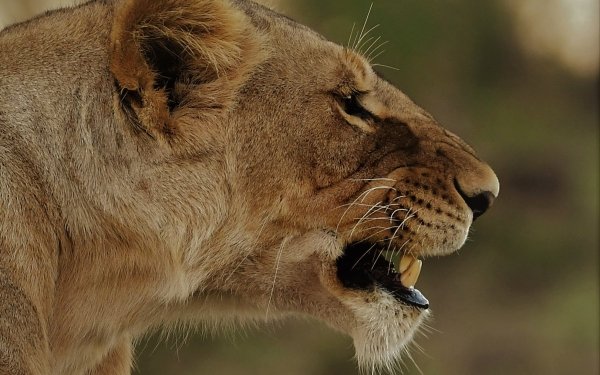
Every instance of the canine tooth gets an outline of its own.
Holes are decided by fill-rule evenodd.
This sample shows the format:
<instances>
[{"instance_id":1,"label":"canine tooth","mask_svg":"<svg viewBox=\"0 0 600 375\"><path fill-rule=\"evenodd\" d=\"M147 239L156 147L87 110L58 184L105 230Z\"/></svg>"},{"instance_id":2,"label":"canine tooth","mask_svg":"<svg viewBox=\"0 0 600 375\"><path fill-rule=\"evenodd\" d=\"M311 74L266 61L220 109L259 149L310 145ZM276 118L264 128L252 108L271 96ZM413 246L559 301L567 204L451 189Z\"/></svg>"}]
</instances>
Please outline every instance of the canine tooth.
<instances>
[{"instance_id":1,"label":"canine tooth","mask_svg":"<svg viewBox=\"0 0 600 375\"><path fill-rule=\"evenodd\" d=\"M422 266L422 260L417 260L412 262L410 266L406 271L401 273L401 283L404 287L409 288L413 288L416 283L418 279Z\"/></svg>"},{"instance_id":2,"label":"canine tooth","mask_svg":"<svg viewBox=\"0 0 600 375\"><path fill-rule=\"evenodd\" d=\"M397 271L401 273L404 273L416 259L412 256L408 255L403 255L396 266L397 266Z\"/></svg>"}]
</instances>

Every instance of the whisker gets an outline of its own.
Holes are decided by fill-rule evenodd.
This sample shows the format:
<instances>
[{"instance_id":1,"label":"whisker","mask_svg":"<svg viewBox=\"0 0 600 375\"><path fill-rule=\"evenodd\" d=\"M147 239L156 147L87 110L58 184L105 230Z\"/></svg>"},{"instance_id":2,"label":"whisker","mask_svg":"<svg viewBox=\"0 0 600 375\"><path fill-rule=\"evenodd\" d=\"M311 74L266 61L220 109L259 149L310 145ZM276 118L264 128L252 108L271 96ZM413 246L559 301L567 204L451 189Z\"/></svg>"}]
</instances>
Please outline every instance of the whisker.
<instances>
[{"instance_id":1,"label":"whisker","mask_svg":"<svg viewBox=\"0 0 600 375\"><path fill-rule=\"evenodd\" d=\"M384 220L387 218L381 217L374 217L372 218L366 218L363 220L363 224L364 223L372 221ZM355 218L355 220L360 220L360 218ZM374 213L377 211L372 212Z\"/></svg>"},{"instance_id":2,"label":"whisker","mask_svg":"<svg viewBox=\"0 0 600 375\"><path fill-rule=\"evenodd\" d=\"M374 40L368 47L363 53L362 51L363 57L364 55L368 62L369 61L370 61L368 57L370 53L369 51L372 49L381 38L381 35L374 39ZM367 43L366 41L365 44Z\"/></svg>"},{"instance_id":3,"label":"whisker","mask_svg":"<svg viewBox=\"0 0 600 375\"><path fill-rule=\"evenodd\" d=\"M395 248L391 250L392 253L390 257L390 261L388 263L388 268L387 273L389 276L390 270L390 268L393 268L393 259L395 251Z\"/></svg>"},{"instance_id":4,"label":"whisker","mask_svg":"<svg viewBox=\"0 0 600 375\"><path fill-rule=\"evenodd\" d=\"M394 248L392 251L392 253L390 258L393 262L394 257L399 256L400 253L403 246L402 245L399 249L394 247ZM388 265L388 275L390 271L389 266ZM400 273L400 270L399 269L395 270L399 273ZM390 262L390 266L393 266L392 262ZM408 242L407 240L405 243Z\"/></svg>"},{"instance_id":5,"label":"whisker","mask_svg":"<svg viewBox=\"0 0 600 375\"><path fill-rule=\"evenodd\" d=\"M383 252L383 250L380 250L378 255L377 256L373 261L373 263L371 267L371 270L373 270L375 266L376 263L381 256Z\"/></svg>"},{"instance_id":6,"label":"whisker","mask_svg":"<svg viewBox=\"0 0 600 375\"><path fill-rule=\"evenodd\" d=\"M363 34L362 34L360 39L357 41L357 45L353 48L357 53L362 54L360 51L360 50L364 45L365 44L369 42L367 40L366 43L363 39L369 35L373 30L377 29L380 25L381 24L378 24L372 27Z\"/></svg>"},{"instance_id":7,"label":"whisker","mask_svg":"<svg viewBox=\"0 0 600 375\"><path fill-rule=\"evenodd\" d=\"M228 277L225 279L223 283L226 284L230 279L235 274L238 269L246 260L249 256L250 256L251 252L248 252L241 260L236 266L230 273Z\"/></svg>"},{"instance_id":8,"label":"whisker","mask_svg":"<svg viewBox=\"0 0 600 375\"><path fill-rule=\"evenodd\" d=\"M367 254L374 248L376 244L373 244L369 249L362 254L356 262L351 268L352 269L354 269L358 264L365 256Z\"/></svg>"},{"instance_id":9,"label":"whisker","mask_svg":"<svg viewBox=\"0 0 600 375\"><path fill-rule=\"evenodd\" d=\"M355 205L353 206L362 207L371 207L374 205L363 203L348 203L336 207L331 210L334 210L345 207ZM388 205L384 206L377 206L380 207L388 207Z\"/></svg>"},{"instance_id":10,"label":"whisker","mask_svg":"<svg viewBox=\"0 0 600 375\"><path fill-rule=\"evenodd\" d=\"M416 245L414 242L413 245L406 251L406 255L407 254L412 256L413 254L412 250L413 250Z\"/></svg>"},{"instance_id":11,"label":"whisker","mask_svg":"<svg viewBox=\"0 0 600 375\"><path fill-rule=\"evenodd\" d=\"M350 44L354 31L356 24L357 23L353 23L350 35L347 42L346 47L348 49L350 49Z\"/></svg>"},{"instance_id":12,"label":"whisker","mask_svg":"<svg viewBox=\"0 0 600 375\"><path fill-rule=\"evenodd\" d=\"M369 230L376 229L381 229L377 231L359 241L360 242L364 242L381 233L394 228L394 226L387 227L377 226L373 226L375 227L366 228L362 230L359 231L362 232Z\"/></svg>"},{"instance_id":13,"label":"whisker","mask_svg":"<svg viewBox=\"0 0 600 375\"><path fill-rule=\"evenodd\" d=\"M415 217L418 212L422 210L420 209L413 211L412 210L412 207L407 211L407 214L399 226L405 227L404 226L407 221ZM411 210L412 212L411 214Z\"/></svg>"},{"instance_id":14,"label":"whisker","mask_svg":"<svg viewBox=\"0 0 600 375\"><path fill-rule=\"evenodd\" d=\"M287 238L285 238L282 242L279 248L276 258L274 275L273 282L266 310L265 319L268 319L269 309L270 311L270 306L274 291L277 276L282 252L285 244L287 242Z\"/></svg>"},{"instance_id":15,"label":"whisker","mask_svg":"<svg viewBox=\"0 0 600 375\"><path fill-rule=\"evenodd\" d=\"M401 212L404 211L408 213L408 209L402 208L397 208L399 209L395 209L391 214L389 218L390 218L390 222L391 224L394 218L394 216L397 212Z\"/></svg>"},{"instance_id":16,"label":"whisker","mask_svg":"<svg viewBox=\"0 0 600 375\"><path fill-rule=\"evenodd\" d=\"M390 204L392 204L397 201L398 201L403 198L405 198L408 196L404 195L400 195L398 196L391 201L390 200Z\"/></svg>"},{"instance_id":17,"label":"whisker","mask_svg":"<svg viewBox=\"0 0 600 375\"><path fill-rule=\"evenodd\" d=\"M400 69L396 67L391 66L383 64L370 64L374 67L381 67L388 68L393 70L400 71ZM385 52L384 50L383 52Z\"/></svg>"},{"instance_id":18,"label":"whisker","mask_svg":"<svg viewBox=\"0 0 600 375\"><path fill-rule=\"evenodd\" d=\"M375 58L371 57L378 52L383 47L389 43L389 41L385 40L387 41L383 41L369 52L369 56L368 54L367 59L369 62L373 62Z\"/></svg>"},{"instance_id":19,"label":"whisker","mask_svg":"<svg viewBox=\"0 0 600 375\"><path fill-rule=\"evenodd\" d=\"M373 191L384 188L386 189L390 189L392 187L386 186L378 186L369 189L361 193L346 209L339 220L337 225L336 226L336 232L339 231L339 225L340 227L342 221L347 213L354 204L360 199L361 199L361 204L368 195L369 194Z\"/></svg>"},{"instance_id":20,"label":"whisker","mask_svg":"<svg viewBox=\"0 0 600 375\"><path fill-rule=\"evenodd\" d=\"M352 238L352 236L356 227L362 223L362 220L366 218L373 213L380 211L382 209L387 209L387 206L380 206L378 205L382 202L378 202L368 210L354 226L351 231L349 237L350 238ZM380 207L373 211L372 211L375 207Z\"/></svg>"},{"instance_id":21,"label":"whisker","mask_svg":"<svg viewBox=\"0 0 600 375\"><path fill-rule=\"evenodd\" d=\"M361 31L357 36L359 36L359 38L357 40L361 40L359 39L362 38L363 34L369 18L373 5L373 3L371 3L366 17L363 24ZM354 50L357 44L356 40L355 42L352 48Z\"/></svg>"},{"instance_id":22,"label":"whisker","mask_svg":"<svg viewBox=\"0 0 600 375\"><path fill-rule=\"evenodd\" d=\"M386 52L386 50L382 50L379 52L374 56L370 59L370 61L374 61L376 59L384 53ZM370 64L373 66L378 66L382 67L385 65L379 64Z\"/></svg>"},{"instance_id":23,"label":"whisker","mask_svg":"<svg viewBox=\"0 0 600 375\"><path fill-rule=\"evenodd\" d=\"M375 36L371 36L367 38L360 44L362 45L357 46L357 48L356 52L362 55L364 53L360 51L361 48L368 43L372 42L376 37ZM366 37L366 34L365 36L362 37Z\"/></svg>"},{"instance_id":24,"label":"whisker","mask_svg":"<svg viewBox=\"0 0 600 375\"><path fill-rule=\"evenodd\" d=\"M393 240L394 240L396 236L398 231L402 228L400 224L399 226L397 226L392 235L391 239L389 239L387 251L389 251L391 244L392 246Z\"/></svg>"},{"instance_id":25,"label":"whisker","mask_svg":"<svg viewBox=\"0 0 600 375\"><path fill-rule=\"evenodd\" d=\"M373 191L380 189L395 190L397 190L396 189L390 186L382 185L384 186L379 186L371 188L365 192L371 193L369 192ZM366 197L366 195L361 199L361 203L363 202Z\"/></svg>"},{"instance_id":26,"label":"whisker","mask_svg":"<svg viewBox=\"0 0 600 375\"><path fill-rule=\"evenodd\" d=\"M412 356L412 352L411 354L407 347L405 351L408 357L414 365L418 372L422 375L424 375L423 371L421 369L416 362Z\"/></svg>"}]
</instances>

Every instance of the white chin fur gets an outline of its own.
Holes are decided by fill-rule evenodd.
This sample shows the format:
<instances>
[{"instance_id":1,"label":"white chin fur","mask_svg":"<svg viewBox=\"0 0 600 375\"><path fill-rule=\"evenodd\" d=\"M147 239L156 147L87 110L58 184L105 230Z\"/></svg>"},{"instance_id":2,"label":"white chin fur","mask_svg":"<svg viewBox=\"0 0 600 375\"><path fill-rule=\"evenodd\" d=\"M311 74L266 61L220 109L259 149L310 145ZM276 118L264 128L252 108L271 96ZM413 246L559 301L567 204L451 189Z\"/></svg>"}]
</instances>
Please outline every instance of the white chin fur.
<instances>
[{"instance_id":1,"label":"white chin fur","mask_svg":"<svg viewBox=\"0 0 600 375\"><path fill-rule=\"evenodd\" d=\"M399 303L391 294L381 289L377 289L370 297L369 304L362 298L346 302L353 311L358 323L355 329L351 334L353 338L358 364L366 373L371 374L379 370L385 369L391 372L398 365L405 346L410 343L416 331L425 318L429 315L429 311L410 307Z\"/></svg>"}]
</instances>

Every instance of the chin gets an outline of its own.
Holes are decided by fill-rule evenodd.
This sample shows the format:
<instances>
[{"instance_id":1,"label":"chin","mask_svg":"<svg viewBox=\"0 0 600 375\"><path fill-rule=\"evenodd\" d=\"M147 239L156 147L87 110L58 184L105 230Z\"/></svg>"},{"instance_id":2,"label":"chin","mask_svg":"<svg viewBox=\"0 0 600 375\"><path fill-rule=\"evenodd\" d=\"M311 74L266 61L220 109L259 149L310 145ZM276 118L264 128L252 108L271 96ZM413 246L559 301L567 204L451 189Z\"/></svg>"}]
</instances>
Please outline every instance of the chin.
<instances>
[{"instance_id":1,"label":"chin","mask_svg":"<svg viewBox=\"0 0 600 375\"><path fill-rule=\"evenodd\" d=\"M327 294L339 304L324 316L318 316L352 337L355 348L357 362L363 371L370 373L382 370L392 371L398 367L403 356L423 322L430 316L429 302L414 285L406 286L402 284L402 274L395 269L395 265L387 260L372 245L360 244L353 244L344 247L333 263L329 262L322 265L320 282ZM405 275L416 270L403 264ZM411 279L416 281L418 274Z\"/></svg>"}]
</instances>

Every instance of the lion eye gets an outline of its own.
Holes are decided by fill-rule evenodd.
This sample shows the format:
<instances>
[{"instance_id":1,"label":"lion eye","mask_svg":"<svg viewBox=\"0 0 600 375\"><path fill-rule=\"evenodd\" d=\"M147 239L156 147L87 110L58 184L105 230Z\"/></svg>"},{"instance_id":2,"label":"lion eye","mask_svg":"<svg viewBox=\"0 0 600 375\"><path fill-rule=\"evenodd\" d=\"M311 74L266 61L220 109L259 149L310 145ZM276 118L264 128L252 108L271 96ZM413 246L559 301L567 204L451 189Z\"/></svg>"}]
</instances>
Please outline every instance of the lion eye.
<instances>
[{"instance_id":1,"label":"lion eye","mask_svg":"<svg viewBox=\"0 0 600 375\"><path fill-rule=\"evenodd\" d=\"M357 95L351 94L340 98L340 106L342 110L346 113L351 116L357 117L365 121L373 120L374 115L363 107Z\"/></svg>"}]
</instances>

